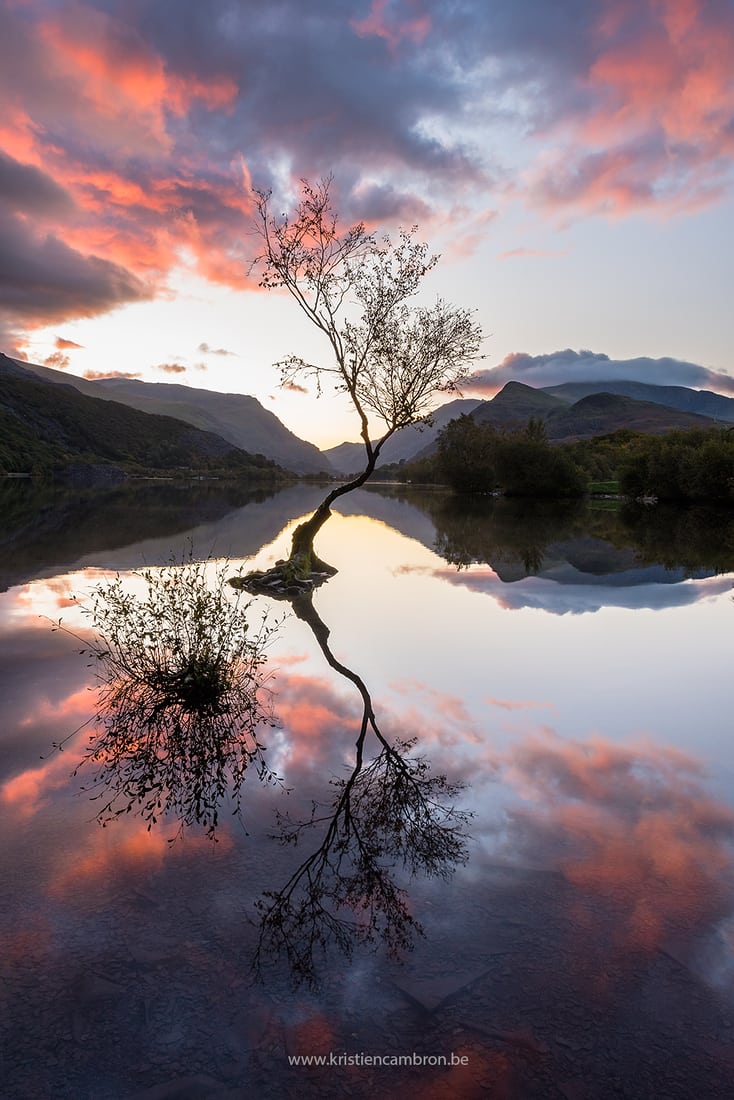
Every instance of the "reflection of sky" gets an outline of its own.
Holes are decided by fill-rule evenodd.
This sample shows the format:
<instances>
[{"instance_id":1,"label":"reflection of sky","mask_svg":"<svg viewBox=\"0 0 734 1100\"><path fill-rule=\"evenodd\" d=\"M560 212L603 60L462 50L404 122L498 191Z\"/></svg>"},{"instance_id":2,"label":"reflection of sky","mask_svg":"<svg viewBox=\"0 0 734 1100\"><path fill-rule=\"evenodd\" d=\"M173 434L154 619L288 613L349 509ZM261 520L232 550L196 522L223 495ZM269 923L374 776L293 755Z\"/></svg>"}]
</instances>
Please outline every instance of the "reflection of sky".
<instances>
[{"instance_id":1,"label":"reflection of sky","mask_svg":"<svg viewBox=\"0 0 734 1100\"><path fill-rule=\"evenodd\" d=\"M452 951L477 960L490 948L486 922L501 902L547 917L539 882L550 883L578 958L603 950L623 975L627 960L669 950L721 989L732 964L727 942L731 897L734 785L730 759L731 690L727 646L733 612L729 577L619 590L642 597L639 602L611 603L601 584L564 587L536 578L504 586L486 569L450 573L426 546L364 516L333 516L319 540L319 552L341 570L314 598L335 655L359 673L371 690L381 728L389 738L417 736L435 769L471 784L462 800L475 810L471 862L448 886L415 883L416 906L427 900L426 927L440 938L445 968L454 968ZM269 652L280 729L267 734L270 762L293 793L251 786L245 805L246 834L227 822L216 847L193 835L170 849L167 826L149 833L132 814L102 831L87 796L73 797L83 778L69 778L87 736L83 731L64 753L40 760L52 741L76 728L91 713L90 672L73 639L52 629L41 613L76 626L85 622L70 601L106 575L101 558L82 571L11 589L1 597L0 669L5 707L0 762L0 823L14 844L0 855L4 876L18 885L2 919L8 968L21 957L51 968L88 945L90 964L102 972L110 942L143 973L168 965L205 989L217 1021L224 1010L215 991L243 970L241 959L225 968L212 938L245 954L244 914L261 891L279 885L295 854L266 842L275 804L298 816L311 798L329 798L328 777L346 774L361 708L354 688L328 668L307 625L291 616L284 623ZM324 1005L280 996L290 1026L309 1029ZM345 967L342 996L356 998L381 962ZM267 562L284 551L288 535L282 532L256 558ZM531 876L523 884L499 887L508 866ZM567 611L595 610L595 615L558 614L569 595L591 599L565 605ZM464 582L473 576L487 579L493 599ZM604 914L604 939L584 908ZM686 595L676 603L654 601L673 589ZM470 922L476 905L485 913L479 933ZM521 593L517 605L499 601L498 592ZM548 593L533 605L526 593ZM552 981L572 980L560 970ZM31 927L22 914L37 913ZM255 615L269 603L258 598Z\"/></svg>"},{"instance_id":2,"label":"reflection of sky","mask_svg":"<svg viewBox=\"0 0 734 1100\"><path fill-rule=\"evenodd\" d=\"M682 575L658 577L650 583L647 570L636 571L634 576L614 574L608 577L591 577L567 569L562 578L530 576L507 584L489 567L473 566L463 570L448 569L436 570L435 575L449 583L491 596L504 609L534 608L558 615L596 612L605 607L652 610L685 605L732 589L732 579L725 577L714 577L697 580L686 580Z\"/></svg>"}]
</instances>

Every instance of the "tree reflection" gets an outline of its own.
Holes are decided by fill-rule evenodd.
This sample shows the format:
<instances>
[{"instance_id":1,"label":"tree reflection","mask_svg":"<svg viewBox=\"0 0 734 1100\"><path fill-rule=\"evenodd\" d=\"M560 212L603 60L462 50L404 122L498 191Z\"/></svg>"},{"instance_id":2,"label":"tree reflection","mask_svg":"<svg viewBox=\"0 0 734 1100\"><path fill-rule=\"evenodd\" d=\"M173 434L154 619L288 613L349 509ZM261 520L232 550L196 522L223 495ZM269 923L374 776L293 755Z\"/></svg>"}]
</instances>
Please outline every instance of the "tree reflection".
<instances>
[{"instance_id":1,"label":"tree reflection","mask_svg":"<svg viewBox=\"0 0 734 1100\"><path fill-rule=\"evenodd\" d=\"M730 510L696 506L688 507L625 505L618 508L589 507L581 502L506 500L483 497L460 497L430 494L405 494L412 504L429 513L436 527L435 551L459 570L475 563L489 564L501 577L511 580L540 573L549 560L562 558L583 572L596 575L616 573L630 568L654 564L695 574L722 573L734 570L734 521Z\"/></svg>"},{"instance_id":2,"label":"tree reflection","mask_svg":"<svg viewBox=\"0 0 734 1100\"><path fill-rule=\"evenodd\" d=\"M346 778L331 779L335 794L329 803L314 803L309 819L295 822L286 815L278 815L278 840L296 844L308 830L322 829L321 843L304 859L281 889L266 892L258 905L260 916L260 936L254 964L256 973L260 974L266 954L284 955L298 980L314 981L316 955L334 944L349 955L357 943L383 942L393 957L410 947L421 926L411 912L406 891L397 883L400 872L446 877L466 859L466 826L472 815L453 804L464 785L450 783L444 775L434 775L426 758L412 754L418 739L388 741L379 728L368 689L360 676L336 659L329 646L329 631L313 607L311 593L292 600L294 611L311 628L329 665L357 687L363 706L352 769ZM377 754L367 761L366 752L369 735L376 740Z\"/></svg>"},{"instance_id":3,"label":"tree reflection","mask_svg":"<svg viewBox=\"0 0 734 1100\"><path fill-rule=\"evenodd\" d=\"M136 574L146 588L142 598L130 593L120 578L95 588L88 612L96 632L81 651L91 657L98 683L98 704L88 749L73 774L92 768L92 779L82 789L101 801L96 819L104 826L124 814L139 814L150 828L166 815L178 819L178 835L195 824L216 840L222 805L230 798L235 816L241 817L244 779L253 772L263 782L281 782L265 762L265 729L275 725L263 653L274 628L264 622L253 634L221 568L213 586L207 580L205 562L190 561ZM305 821L277 813L275 837L285 845L297 845L307 834L318 833L320 841L281 888L267 891L257 904L260 930L254 965L259 974L268 953L286 957L295 978L313 982L318 951L334 945L349 954L357 943L382 942L393 956L410 947L415 934L422 931L398 876L447 876L466 859L466 827L472 813L454 805L463 786L433 773L426 758L415 752L417 738L388 739L379 727L370 694L362 678L332 655L328 629L313 606L311 591L296 595L280 594L312 631L329 666L355 686L362 700L362 713L350 773L330 780L331 797L314 803Z\"/></svg>"}]
</instances>

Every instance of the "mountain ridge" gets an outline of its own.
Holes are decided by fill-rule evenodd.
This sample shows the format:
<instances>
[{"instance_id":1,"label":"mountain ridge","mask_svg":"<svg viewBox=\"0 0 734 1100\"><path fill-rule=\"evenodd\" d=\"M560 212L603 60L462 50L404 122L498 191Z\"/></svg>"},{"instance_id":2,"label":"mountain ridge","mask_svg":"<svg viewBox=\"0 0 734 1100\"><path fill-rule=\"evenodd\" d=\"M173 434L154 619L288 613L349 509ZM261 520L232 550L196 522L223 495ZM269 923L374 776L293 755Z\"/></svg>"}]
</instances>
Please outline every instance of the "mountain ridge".
<instances>
[{"instance_id":1,"label":"mountain ridge","mask_svg":"<svg viewBox=\"0 0 734 1100\"><path fill-rule=\"evenodd\" d=\"M334 473L328 460L315 445L301 439L284 426L275 414L264 408L256 398L241 394L228 394L172 383L144 382L140 380L115 378L88 380L43 366L10 359L15 366L49 383L69 385L88 397L117 402L145 413L173 417L201 430L213 433L247 453L261 454L284 467L300 474Z\"/></svg>"},{"instance_id":2,"label":"mountain ridge","mask_svg":"<svg viewBox=\"0 0 734 1100\"><path fill-rule=\"evenodd\" d=\"M214 433L203 431L180 419L141 412L121 403L88 396L71 385L51 383L20 367L17 362L0 355L0 470L7 473L26 473L34 471L62 471L66 473L96 470L96 476L110 480L130 472L184 469L199 472L226 470L234 476L282 477L285 472L269 459L246 452Z\"/></svg>"}]
</instances>

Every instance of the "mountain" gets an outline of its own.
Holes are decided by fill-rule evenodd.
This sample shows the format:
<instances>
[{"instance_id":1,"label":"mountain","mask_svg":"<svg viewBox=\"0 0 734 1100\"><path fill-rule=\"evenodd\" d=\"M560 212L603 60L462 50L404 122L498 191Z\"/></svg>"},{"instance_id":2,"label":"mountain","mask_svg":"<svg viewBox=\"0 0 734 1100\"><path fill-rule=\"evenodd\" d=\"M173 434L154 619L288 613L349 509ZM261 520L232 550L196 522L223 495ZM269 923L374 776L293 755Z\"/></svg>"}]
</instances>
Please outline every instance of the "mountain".
<instances>
[{"instance_id":1,"label":"mountain","mask_svg":"<svg viewBox=\"0 0 734 1100\"><path fill-rule=\"evenodd\" d=\"M249 454L213 433L202 431L174 418L143 413L117 402L90 397L70 385L46 382L7 357L0 356L0 471L14 473L34 471L98 467L111 478L120 470L168 470L184 468L201 472L224 469L238 476L256 476L271 479L283 472L267 458Z\"/></svg>"},{"instance_id":2,"label":"mountain","mask_svg":"<svg viewBox=\"0 0 734 1100\"><path fill-rule=\"evenodd\" d=\"M378 467L391 463L411 460L434 443L439 432L451 420L456 418L463 413L468 414L481 404L480 400L457 399L438 408L433 415L433 426L418 427L414 425L400 430L385 444L377 464ZM347 475L359 472L365 466L365 449L362 443L346 442L324 451L334 469Z\"/></svg>"},{"instance_id":3,"label":"mountain","mask_svg":"<svg viewBox=\"0 0 734 1100\"><path fill-rule=\"evenodd\" d=\"M491 399L480 404L473 412L474 419L480 422L488 421L499 426L525 426L530 417L541 418L547 421L553 414L563 411L567 408L567 402L521 382L510 381Z\"/></svg>"},{"instance_id":4,"label":"mountain","mask_svg":"<svg viewBox=\"0 0 734 1100\"><path fill-rule=\"evenodd\" d=\"M571 403L594 393L603 392L620 395L651 402L670 408L702 415L726 422L734 422L734 398L728 397L706 390L698 391L682 386L666 386L639 382L632 380L619 380L600 382L571 382L544 388L541 392Z\"/></svg>"},{"instance_id":5,"label":"mountain","mask_svg":"<svg viewBox=\"0 0 734 1100\"><path fill-rule=\"evenodd\" d=\"M621 395L601 392L591 394L579 400L565 410L553 412L546 423L550 441L569 441L603 435L624 429L652 434L663 434L671 431L697 428L706 429L716 427L717 421L701 415L670 408L648 401L643 401Z\"/></svg>"},{"instance_id":6,"label":"mountain","mask_svg":"<svg viewBox=\"0 0 734 1100\"><path fill-rule=\"evenodd\" d=\"M488 422L501 427L523 427L531 416L543 419L549 439L554 442L564 442L604 435L623 429L660 434L677 429L717 427L717 421L705 416L622 395L603 392L592 392L571 404L550 392L538 390L519 382L510 382L491 400L483 403L475 409L472 415L479 422Z\"/></svg>"},{"instance_id":7,"label":"mountain","mask_svg":"<svg viewBox=\"0 0 734 1100\"><path fill-rule=\"evenodd\" d=\"M261 454L286 468L298 473L333 472L326 457L312 444L302 440L287 429L273 413L267 410L253 397L240 394L225 394L176 384L143 382L139 380L112 378L90 381L45 367L9 360L18 367L34 374L47 382L72 386L87 396L120 403L146 413L174 417L204 431L212 432L240 449L252 454Z\"/></svg>"}]
</instances>

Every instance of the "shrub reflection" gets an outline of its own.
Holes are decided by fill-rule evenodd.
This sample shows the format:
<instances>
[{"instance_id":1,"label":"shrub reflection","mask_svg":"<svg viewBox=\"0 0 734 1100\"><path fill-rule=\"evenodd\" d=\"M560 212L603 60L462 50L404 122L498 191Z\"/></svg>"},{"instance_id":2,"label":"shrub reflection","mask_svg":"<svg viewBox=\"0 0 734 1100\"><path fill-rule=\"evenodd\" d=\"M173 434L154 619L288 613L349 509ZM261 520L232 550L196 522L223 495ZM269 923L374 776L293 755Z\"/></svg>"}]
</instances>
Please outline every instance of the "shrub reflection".
<instances>
[{"instance_id":1,"label":"shrub reflection","mask_svg":"<svg viewBox=\"0 0 734 1100\"><path fill-rule=\"evenodd\" d=\"M263 731L275 723L265 664L265 649L276 627L263 620L253 631L240 607L240 594L231 594L224 566L218 571L213 586L208 583L206 563L190 559L155 571L147 569L136 575L145 586L142 598L127 589L120 577L96 587L85 613L91 618L94 634L81 651L90 657L99 693L88 748L74 774L93 772L83 789L101 802L96 816L103 826L122 814L137 813L151 826L166 814L179 820L179 834L186 826L199 825L215 840L221 804L231 797L234 815L241 816L243 780L253 768L259 779L272 783L278 779L264 761Z\"/></svg>"}]
</instances>

